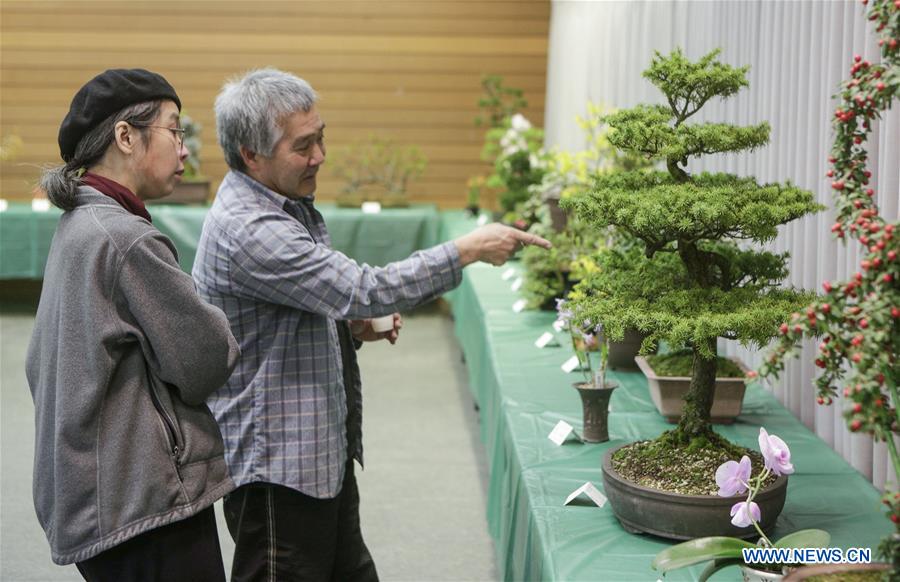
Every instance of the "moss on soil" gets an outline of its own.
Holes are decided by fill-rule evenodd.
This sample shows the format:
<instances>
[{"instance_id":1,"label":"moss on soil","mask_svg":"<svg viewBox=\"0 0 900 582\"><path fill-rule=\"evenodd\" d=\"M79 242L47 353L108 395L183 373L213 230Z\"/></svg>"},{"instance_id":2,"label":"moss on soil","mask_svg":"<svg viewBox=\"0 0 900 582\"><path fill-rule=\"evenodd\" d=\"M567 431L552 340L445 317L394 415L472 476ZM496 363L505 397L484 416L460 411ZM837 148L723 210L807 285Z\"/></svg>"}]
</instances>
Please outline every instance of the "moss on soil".
<instances>
[{"instance_id":1,"label":"moss on soil","mask_svg":"<svg viewBox=\"0 0 900 582\"><path fill-rule=\"evenodd\" d=\"M664 354L647 356L647 361L658 376L691 377L693 357L689 350L681 350L681 351ZM733 360L718 356L716 378L739 378L744 376L744 372L740 368Z\"/></svg>"},{"instance_id":2,"label":"moss on soil","mask_svg":"<svg viewBox=\"0 0 900 582\"><path fill-rule=\"evenodd\" d=\"M759 452L734 445L720 437L702 446L695 442L688 446L679 446L671 441L668 431L655 440L637 442L622 448L613 455L612 464L614 469L626 479L642 486L664 491L692 495L716 495L718 490L715 480L716 469L723 463L729 460L739 461L742 455L749 455L752 467L751 478L755 478L764 468L764 460ZM774 482L776 477L772 475L765 481L764 488Z\"/></svg>"}]
</instances>

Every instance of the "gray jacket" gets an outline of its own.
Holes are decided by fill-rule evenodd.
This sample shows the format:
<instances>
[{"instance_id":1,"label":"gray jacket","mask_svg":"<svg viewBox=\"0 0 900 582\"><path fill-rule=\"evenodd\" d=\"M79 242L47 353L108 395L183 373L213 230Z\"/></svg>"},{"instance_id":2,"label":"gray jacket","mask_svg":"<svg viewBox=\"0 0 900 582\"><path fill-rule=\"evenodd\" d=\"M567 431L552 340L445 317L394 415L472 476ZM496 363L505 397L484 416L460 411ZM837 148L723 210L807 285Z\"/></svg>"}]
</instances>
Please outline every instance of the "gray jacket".
<instances>
[{"instance_id":1,"label":"gray jacket","mask_svg":"<svg viewBox=\"0 0 900 582\"><path fill-rule=\"evenodd\" d=\"M219 428L203 401L225 383L240 354L223 312L199 299L189 275L180 270L172 242L145 220L132 214L95 189L80 187L77 208L62 215L49 252L42 293L26 361L26 374L35 404L36 426L33 491L36 513L49 541L54 563L65 564L84 560L144 532L190 516L209 506L235 487L227 472Z\"/></svg>"}]
</instances>

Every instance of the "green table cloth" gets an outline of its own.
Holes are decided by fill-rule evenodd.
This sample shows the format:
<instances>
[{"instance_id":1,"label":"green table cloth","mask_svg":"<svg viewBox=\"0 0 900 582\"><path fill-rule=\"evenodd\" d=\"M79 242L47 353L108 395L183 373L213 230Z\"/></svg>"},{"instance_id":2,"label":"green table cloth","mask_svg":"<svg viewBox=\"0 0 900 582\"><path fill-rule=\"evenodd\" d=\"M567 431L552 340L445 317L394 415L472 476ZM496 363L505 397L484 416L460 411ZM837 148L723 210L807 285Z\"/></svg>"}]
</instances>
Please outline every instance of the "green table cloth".
<instances>
[{"instance_id":1,"label":"green table cloth","mask_svg":"<svg viewBox=\"0 0 900 582\"><path fill-rule=\"evenodd\" d=\"M607 449L627 442L653 438L670 427L656 411L650 399L645 378L638 372L611 372L620 385L611 398L610 442L599 444L566 443L558 447L546 438L558 420L565 420L579 431L582 424L580 399L572 384L580 379L580 373L565 374L559 366L573 354L566 337L558 334L561 346L538 349L533 343L543 332L552 331L553 313L529 311L514 313L511 307L518 297L502 274L509 266L499 268L477 263L465 271L462 285L450 295L455 327L467 363L472 394L480 408L482 437L491 469L487 513L490 531L496 542L499 569L505 580L592 580L596 581L655 580L660 576L649 567L656 552L674 543L659 538L628 534L620 527L609 506L563 506L566 496L589 480L602 491L601 460ZM802 528L820 528L831 532L833 547L875 547L892 528L880 509L880 496L874 487L826 444L806 428L767 391L757 385L749 386L742 413L734 425L718 427L723 436L755 450L760 425L784 439L791 449L796 472L790 477L786 505L776 525L775 538ZM443 214L443 236L456 236L475 226L461 214ZM695 580L703 567L671 572L665 580ZM712 580L740 580L739 570L733 568L720 571Z\"/></svg>"},{"instance_id":2,"label":"green table cloth","mask_svg":"<svg viewBox=\"0 0 900 582\"><path fill-rule=\"evenodd\" d=\"M339 208L332 204L317 204L324 217L331 234L333 246L359 262L379 266L405 258L415 251L437 245L440 225L439 212L434 205L416 205L401 209L385 209L377 214L363 214L360 209ZM35 211L27 204L10 204L6 211L0 212L0 279L42 279L50 244L61 212L54 207L45 212ZM193 264L203 220L208 210L207 206L149 205L155 227L172 239L179 253L179 261L182 268L189 273Z\"/></svg>"}]
</instances>

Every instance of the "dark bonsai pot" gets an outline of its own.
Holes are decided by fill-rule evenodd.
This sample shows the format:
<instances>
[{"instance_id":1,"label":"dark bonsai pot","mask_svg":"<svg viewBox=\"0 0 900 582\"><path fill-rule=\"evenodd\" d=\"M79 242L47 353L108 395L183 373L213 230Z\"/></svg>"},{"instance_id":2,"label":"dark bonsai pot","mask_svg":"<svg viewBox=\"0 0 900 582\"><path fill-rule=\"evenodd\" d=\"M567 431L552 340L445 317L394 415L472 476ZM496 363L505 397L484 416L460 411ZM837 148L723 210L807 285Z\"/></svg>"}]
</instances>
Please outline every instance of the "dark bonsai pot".
<instances>
[{"instance_id":1,"label":"dark bonsai pot","mask_svg":"<svg viewBox=\"0 0 900 582\"><path fill-rule=\"evenodd\" d=\"M609 360L609 367L613 369L637 369L637 364L634 359L638 354L645 335L637 330L629 329L625 331L623 341L610 341Z\"/></svg>"},{"instance_id":2,"label":"dark bonsai pot","mask_svg":"<svg viewBox=\"0 0 900 582\"><path fill-rule=\"evenodd\" d=\"M467 205L465 209L467 213L467 215L473 218L477 218L480 214L480 208L478 204L471 204Z\"/></svg>"},{"instance_id":3,"label":"dark bonsai pot","mask_svg":"<svg viewBox=\"0 0 900 582\"><path fill-rule=\"evenodd\" d=\"M684 540L710 536L728 536L750 539L759 536L754 527L738 528L731 523L730 511L732 506L743 499L736 497L723 497L712 495L687 495L662 491L641 486L627 480L612 468L612 455L626 444L607 450L602 463L604 491L617 518L625 530L631 533L649 533L669 539ZM788 480L787 476L779 476L773 484L759 492L754 501L759 505L762 518L760 525L767 532L771 530L784 506Z\"/></svg>"},{"instance_id":4,"label":"dark bonsai pot","mask_svg":"<svg viewBox=\"0 0 900 582\"><path fill-rule=\"evenodd\" d=\"M581 397L583 410L583 423L582 438L585 442L594 443L605 442L609 440L608 427L608 407L611 395L614 389L618 387L618 382L608 380L603 388L596 388L587 383L577 383L573 384Z\"/></svg>"}]
</instances>

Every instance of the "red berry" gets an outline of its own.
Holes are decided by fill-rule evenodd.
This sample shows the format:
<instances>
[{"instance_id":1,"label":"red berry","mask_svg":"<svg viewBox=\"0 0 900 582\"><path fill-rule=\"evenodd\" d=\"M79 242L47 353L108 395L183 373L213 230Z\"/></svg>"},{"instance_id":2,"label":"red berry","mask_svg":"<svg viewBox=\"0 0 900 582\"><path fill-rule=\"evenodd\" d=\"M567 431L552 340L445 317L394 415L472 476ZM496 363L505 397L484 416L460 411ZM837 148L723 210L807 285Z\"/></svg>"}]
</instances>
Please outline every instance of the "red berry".
<instances>
[{"instance_id":1,"label":"red berry","mask_svg":"<svg viewBox=\"0 0 900 582\"><path fill-rule=\"evenodd\" d=\"M832 183L832 188L839 191L843 190L844 186L844 182L842 181L836 181Z\"/></svg>"},{"instance_id":2,"label":"red berry","mask_svg":"<svg viewBox=\"0 0 900 582\"><path fill-rule=\"evenodd\" d=\"M815 365L821 368L825 368L827 366L826 365L824 361L820 359L816 359L815 361Z\"/></svg>"},{"instance_id":3,"label":"red berry","mask_svg":"<svg viewBox=\"0 0 900 582\"><path fill-rule=\"evenodd\" d=\"M895 319L900 318L900 308L896 307L892 307L891 310L891 317Z\"/></svg>"},{"instance_id":4,"label":"red berry","mask_svg":"<svg viewBox=\"0 0 900 582\"><path fill-rule=\"evenodd\" d=\"M863 270L868 270L870 267L870 261L868 260L864 260L861 262L861 266Z\"/></svg>"},{"instance_id":5,"label":"red berry","mask_svg":"<svg viewBox=\"0 0 900 582\"><path fill-rule=\"evenodd\" d=\"M862 143L862 139L860 136L856 136L854 139L854 143L858 145Z\"/></svg>"},{"instance_id":6,"label":"red berry","mask_svg":"<svg viewBox=\"0 0 900 582\"><path fill-rule=\"evenodd\" d=\"M751 370L746 375L746 377L752 379L757 377L758 375L759 374L755 371Z\"/></svg>"},{"instance_id":7,"label":"red berry","mask_svg":"<svg viewBox=\"0 0 900 582\"><path fill-rule=\"evenodd\" d=\"M864 318L859 321L859 324L860 328L864 329L868 328L869 324L868 320Z\"/></svg>"},{"instance_id":8,"label":"red berry","mask_svg":"<svg viewBox=\"0 0 900 582\"><path fill-rule=\"evenodd\" d=\"M870 188L867 188L865 192L867 196L872 197L874 196L874 189Z\"/></svg>"},{"instance_id":9,"label":"red berry","mask_svg":"<svg viewBox=\"0 0 900 582\"><path fill-rule=\"evenodd\" d=\"M794 326L793 330L795 334L801 334L803 330L802 326L798 325Z\"/></svg>"},{"instance_id":10,"label":"red berry","mask_svg":"<svg viewBox=\"0 0 900 582\"><path fill-rule=\"evenodd\" d=\"M830 304L826 303L825 303L821 305L821 311L826 314L830 313L831 308Z\"/></svg>"},{"instance_id":11,"label":"red berry","mask_svg":"<svg viewBox=\"0 0 900 582\"><path fill-rule=\"evenodd\" d=\"M824 400L821 396L817 398L817 402L819 405L823 405L824 404Z\"/></svg>"},{"instance_id":12,"label":"red berry","mask_svg":"<svg viewBox=\"0 0 900 582\"><path fill-rule=\"evenodd\" d=\"M854 363L858 363L861 361L862 357L863 356L859 353L854 353L851 359Z\"/></svg>"},{"instance_id":13,"label":"red berry","mask_svg":"<svg viewBox=\"0 0 900 582\"><path fill-rule=\"evenodd\" d=\"M858 54L854 56L854 61L858 63L859 62L862 60L862 57Z\"/></svg>"},{"instance_id":14,"label":"red berry","mask_svg":"<svg viewBox=\"0 0 900 582\"><path fill-rule=\"evenodd\" d=\"M861 421L857 420L854 420L851 422L850 429L853 433L854 432L858 431L861 427Z\"/></svg>"},{"instance_id":15,"label":"red berry","mask_svg":"<svg viewBox=\"0 0 900 582\"><path fill-rule=\"evenodd\" d=\"M892 275L889 273L887 273L883 275L882 280L886 283L891 283L893 279Z\"/></svg>"},{"instance_id":16,"label":"red berry","mask_svg":"<svg viewBox=\"0 0 900 582\"><path fill-rule=\"evenodd\" d=\"M890 518L893 523L900 523L900 516L899 516L896 514L891 514Z\"/></svg>"},{"instance_id":17,"label":"red berry","mask_svg":"<svg viewBox=\"0 0 900 582\"><path fill-rule=\"evenodd\" d=\"M833 170L829 170L826 172L826 176L829 177L829 178L834 176L834 172Z\"/></svg>"},{"instance_id":18,"label":"red berry","mask_svg":"<svg viewBox=\"0 0 900 582\"><path fill-rule=\"evenodd\" d=\"M876 85L876 89L879 91L883 91L885 87L885 84L882 82L878 82Z\"/></svg>"},{"instance_id":19,"label":"red berry","mask_svg":"<svg viewBox=\"0 0 900 582\"><path fill-rule=\"evenodd\" d=\"M853 204L856 209L858 209L862 207L862 201L857 199L858 200L854 200Z\"/></svg>"},{"instance_id":20,"label":"red berry","mask_svg":"<svg viewBox=\"0 0 900 582\"><path fill-rule=\"evenodd\" d=\"M872 266L876 269L880 268L882 264L882 260L880 258L876 257L872 262Z\"/></svg>"},{"instance_id":21,"label":"red berry","mask_svg":"<svg viewBox=\"0 0 900 582\"><path fill-rule=\"evenodd\" d=\"M788 325L786 323L782 323L779 329L782 334L785 335L788 333L789 329Z\"/></svg>"},{"instance_id":22,"label":"red berry","mask_svg":"<svg viewBox=\"0 0 900 582\"><path fill-rule=\"evenodd\" d=\"M885 248L886 244L884 241L885 240L879 240L876 244L875 246L877 250L882 250Z\"/></svg>"},{"instance_id":23,"label":"red berry","mask_svg":"<svg viewBox=\"0 0 900 582\"><path fill-rule=\"evenodd\" d=\"M893 261L895 260L897 255L896 251L892 250L887 253L887 256L889 261Z\"/></svg>"},{"instance_id":24,"label":"red berry","mask_svg":"<svg viewBox=\"0 0 900 582\"><path fill-rule=\"evenodd\" d=\"M854 346L858 346L862 344L864 337L860 334L858 334L852 338L851 343Z\"/></svg>"},{"instance_id":25,"label":"red berry","mask_svg":"<svg viewBox=\"0 0 900 582\"><path fill-rule=\"evenodd\" d=\"M830 282L828 281L824 281L822 285L824 290L826 293L830 293L832 290L832 286Z\"/></svg>"},{"instance_id":26,"label":"red berry","mask_svg":"<svg viewBox=\"0 0 900 582\"><path fill-rule=\"evenodd\" d=\"M860 413L862 410L862 406L860 403L856 403L853 407L853 412L856 413Z\"/></svg>"}]
</instances>

